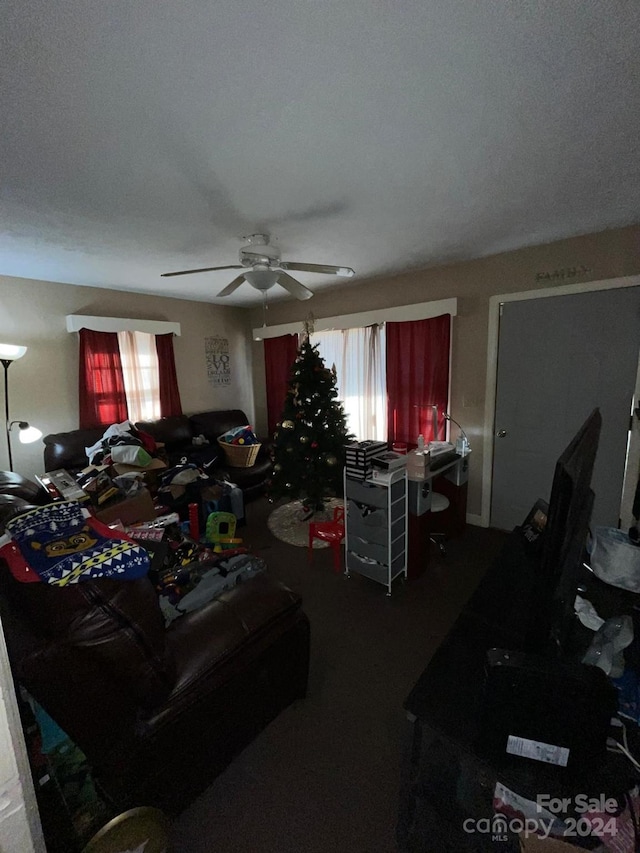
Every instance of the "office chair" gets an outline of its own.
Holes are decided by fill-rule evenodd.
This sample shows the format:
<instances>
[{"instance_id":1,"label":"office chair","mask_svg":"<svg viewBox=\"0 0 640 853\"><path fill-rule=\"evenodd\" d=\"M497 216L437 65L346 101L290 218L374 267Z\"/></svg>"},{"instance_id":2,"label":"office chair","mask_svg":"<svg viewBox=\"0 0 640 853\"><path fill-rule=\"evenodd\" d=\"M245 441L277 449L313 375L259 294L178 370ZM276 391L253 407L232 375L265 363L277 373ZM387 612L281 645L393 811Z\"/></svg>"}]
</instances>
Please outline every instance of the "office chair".
<instances>
[{"instance_id":1,"label":"office chair","mask_svg":"<svg viewBox=\"0 0 640 853\"><path fill-rule=\"evenodd\" d=\"M343 504L334 508L333 517L332 521L316 522L310 522L309 527L309 562L313 561L313 539L318 539L328 542L333 551L334 567L334 572L338 574L341 570L341 544L345 535L345 528L344 519L345 509Z\"/></svg>"}]
</instances>

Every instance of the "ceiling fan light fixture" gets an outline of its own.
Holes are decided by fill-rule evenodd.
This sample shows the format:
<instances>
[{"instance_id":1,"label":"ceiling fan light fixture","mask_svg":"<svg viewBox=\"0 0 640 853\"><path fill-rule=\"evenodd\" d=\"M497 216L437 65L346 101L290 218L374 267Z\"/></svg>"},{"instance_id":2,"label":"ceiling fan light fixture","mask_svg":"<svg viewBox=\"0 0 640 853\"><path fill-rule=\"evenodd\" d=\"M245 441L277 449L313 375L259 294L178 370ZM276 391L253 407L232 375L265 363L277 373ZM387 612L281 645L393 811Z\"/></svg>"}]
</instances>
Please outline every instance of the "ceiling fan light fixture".
<instances>
[{"instance_id":1,"label":"ceiling fan light fixture","mask_svg":"<svg viewBox=\"0 0 640 853\"><path fill-rule=\"evenodd\" d=\"M279 275L277 271L266 269L253 269L255 270L245 272L244 277L254 288L260 291L264 291L268 290L277 283Z\"/></svg>"}]
</instances>

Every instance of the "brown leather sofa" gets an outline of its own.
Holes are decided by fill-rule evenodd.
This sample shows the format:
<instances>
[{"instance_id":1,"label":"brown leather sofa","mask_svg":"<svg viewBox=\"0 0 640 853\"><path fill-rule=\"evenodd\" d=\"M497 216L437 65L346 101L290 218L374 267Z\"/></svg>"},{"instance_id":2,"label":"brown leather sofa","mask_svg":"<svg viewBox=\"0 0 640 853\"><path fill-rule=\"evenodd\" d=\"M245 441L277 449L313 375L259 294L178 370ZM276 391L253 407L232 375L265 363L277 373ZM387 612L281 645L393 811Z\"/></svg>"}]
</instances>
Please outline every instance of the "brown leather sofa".
<instances>
[{"instance_id":1,"label":"brown leather sofa","mask_svg":"<svg viewBox=\"0 0 640 853\"><path fill-rule=\"evenodd\" d=\"M246 502L262 494L271 469L269 441L263 440L255 465L246 468L227 465L223 450L217 445L217 438L232 428L250 423L242 410L220 410L195 414L168 417L153 421L139 422L134 425L152 436L155 440L164 444L170 465L174 465L184 458L196 461L203 448L193 446L192 439L203 434L209 442L209 450L218 451L218 460L206 471L214 476L226 479L241 487ZM105 428L77 430L44 436L44 461L45 471L64 469L73 472L83 469L89 463L84 448L93 446L104 434Z\"/></svg>"},{"instance_id":2,"label":"brown leather sofa","mask_svg":"<svg viewBox=\"0 0 640 853\"><path fill-rule=\"evenodd\" d=\"M263 573L239 585L198 610L180 617L165 628L155 591L147 577L132 581L99 579L61 588L41 583L18 583L0 560L0 612L14 676L86 754L101 790L117 809L153 804L171 815L186 807L275 716L306 692L309 654L309 626L298 595ZM33 505L14 492L5 503L0 502L0 530L7 517Z\"/></svg>"}]
</instances>

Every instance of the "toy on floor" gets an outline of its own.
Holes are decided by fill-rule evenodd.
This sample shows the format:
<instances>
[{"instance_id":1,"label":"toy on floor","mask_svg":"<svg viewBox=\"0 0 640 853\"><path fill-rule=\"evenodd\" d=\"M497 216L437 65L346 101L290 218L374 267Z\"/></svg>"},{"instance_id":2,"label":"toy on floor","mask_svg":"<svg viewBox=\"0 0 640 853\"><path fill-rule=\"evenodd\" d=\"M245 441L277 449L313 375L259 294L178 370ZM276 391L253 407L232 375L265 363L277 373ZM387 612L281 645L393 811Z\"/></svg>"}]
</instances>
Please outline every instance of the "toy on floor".
<instances>
[{"instance_id":1,"label":"toy on floor","mask_svg":"<svg viewBox=\"0 0 640 853\"><path fill-rule=\"evenodd\" d=\"M226 512L214 512L209 514L206 525L206 541L213 544L213 548L214 552L219 553L230 548L234 548L238 545L242 543L242 539L235 537L236 526L237 520L234 514Z\"/></svg>"}]
</instances>

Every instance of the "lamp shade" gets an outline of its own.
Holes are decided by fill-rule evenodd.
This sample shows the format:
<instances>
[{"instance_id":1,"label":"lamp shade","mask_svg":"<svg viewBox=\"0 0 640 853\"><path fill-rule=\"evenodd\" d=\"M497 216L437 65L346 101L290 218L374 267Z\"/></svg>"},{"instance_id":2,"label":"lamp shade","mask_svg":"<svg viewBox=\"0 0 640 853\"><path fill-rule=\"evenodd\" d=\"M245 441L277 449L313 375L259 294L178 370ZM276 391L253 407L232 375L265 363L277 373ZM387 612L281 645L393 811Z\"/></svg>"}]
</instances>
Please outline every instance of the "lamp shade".
<instances>
[{"instance_id":1,"label":"lamp shade","mask_svg":"<svg viewBox=\"0 0 640 853\"><path fill-rule=\"evenodd\" d=\"M42 431L36 427L30 426L26 426L25 428L21 428L19 432L19 441L24 444L32 443L38 440L42 437Z\"/></svg>"},{"instance_id":2,"label":"lamp shade","mask_svg":"<svg viewBox=\"0 0 640 853\"><path fill-rule=\"evenodd\" d=\"M0 359L11 361L21 358L27 352L27 347L25 346L9 344L0 344Z\"/></svg>"},{"instance_id":3,"label":"lamp shade","mask_svg":"<svg viewBox=\"0 0 640 853\"><path fill-rule=\"evenodd\" d=\"M8 426L9 433L17 424L19 432L18 435L21 443L26 444L36 441L42 437L42 432L36 427L31 426L28 422L13 420Z\"/></svg>"}]
</instances>

